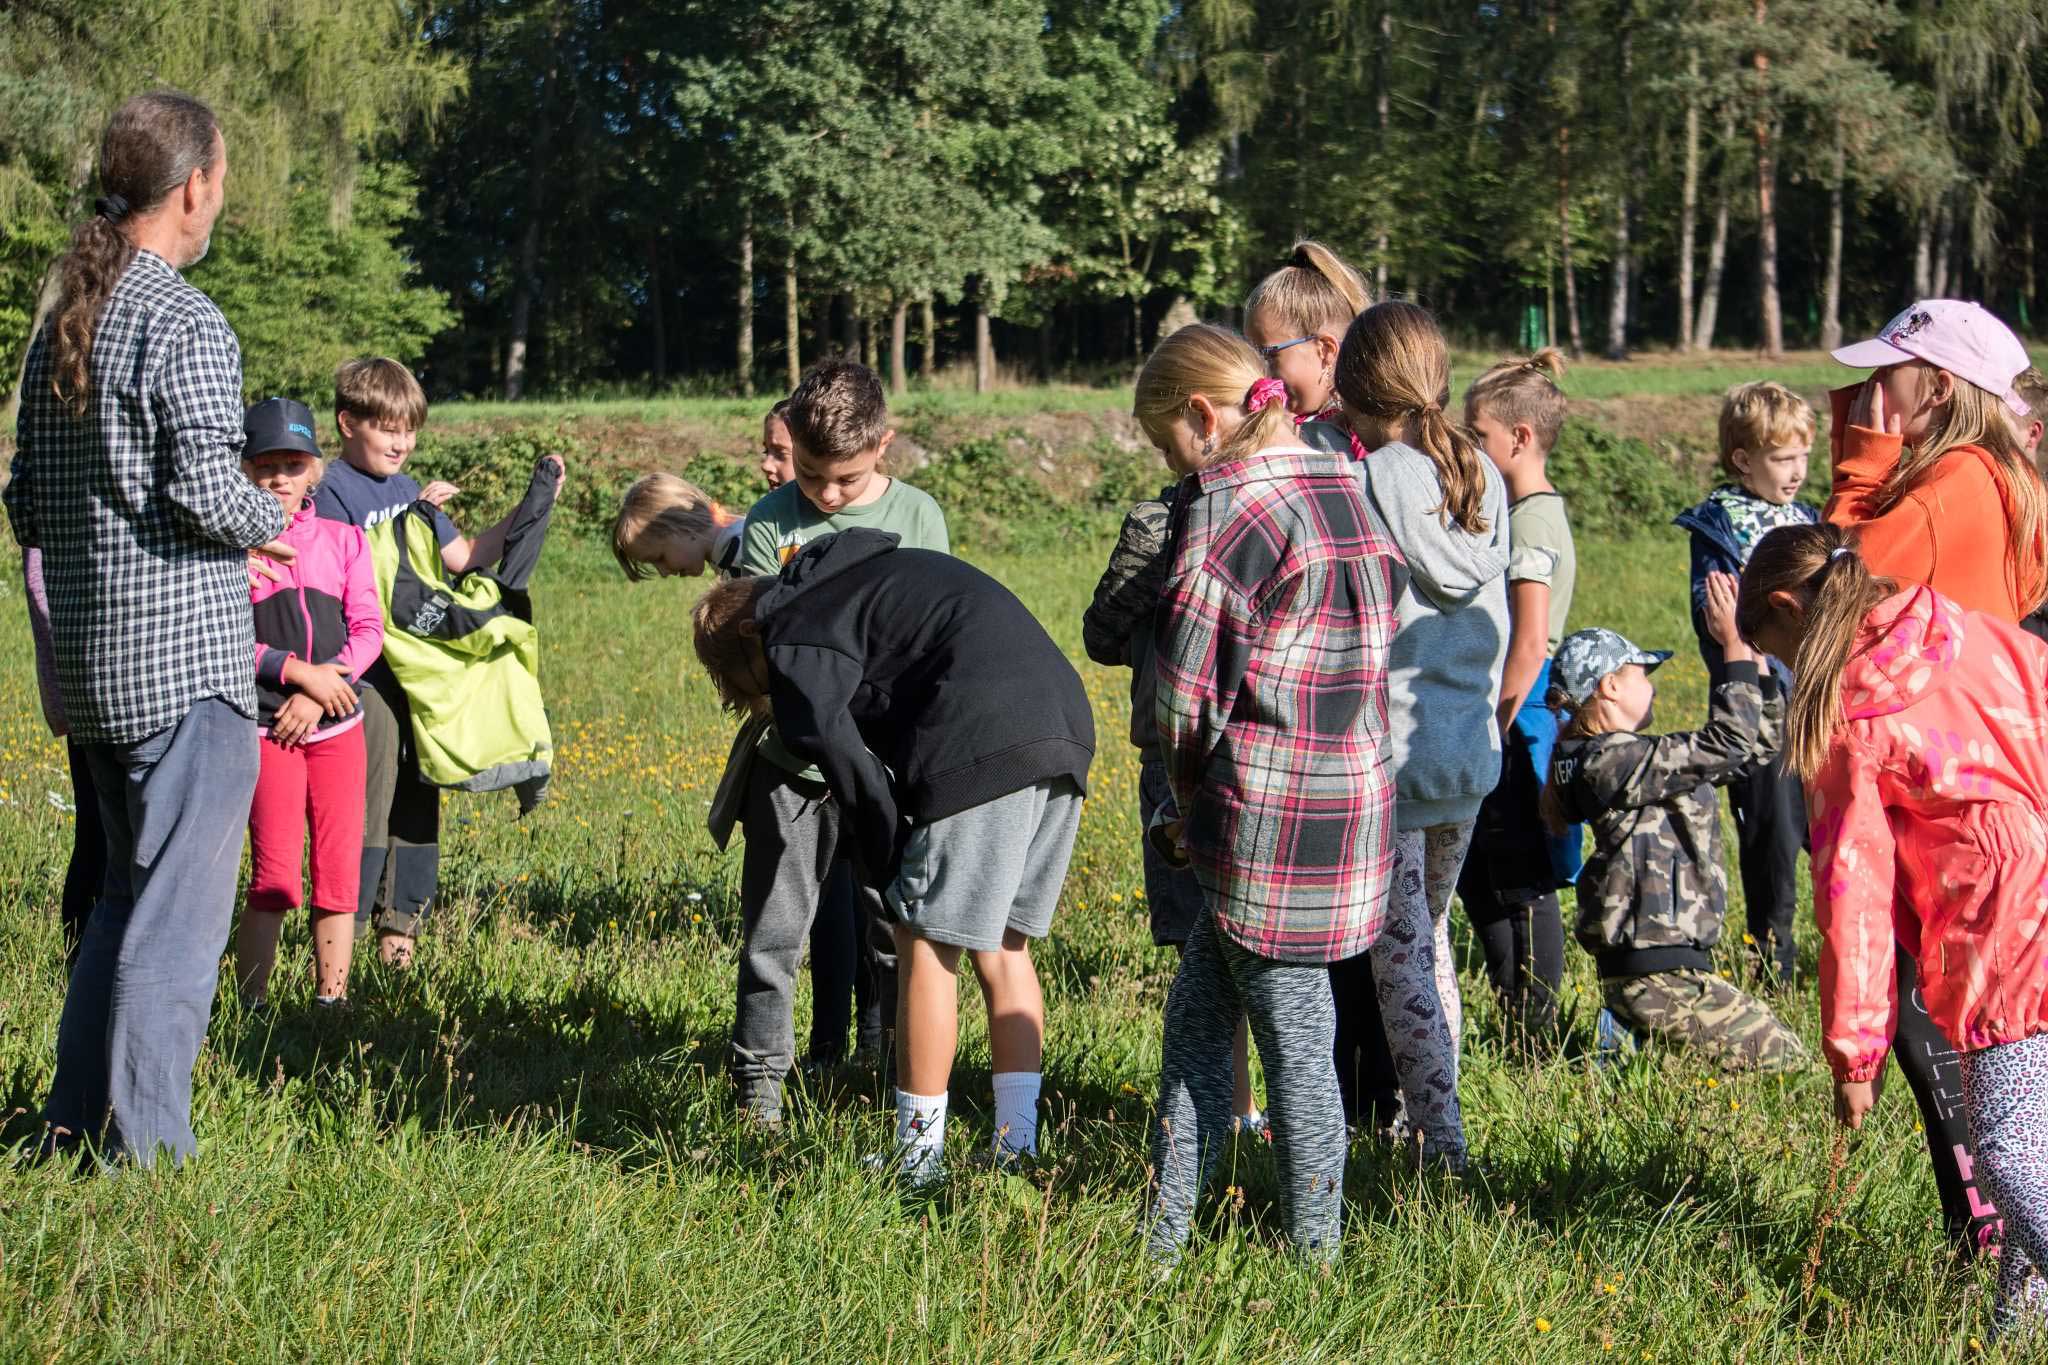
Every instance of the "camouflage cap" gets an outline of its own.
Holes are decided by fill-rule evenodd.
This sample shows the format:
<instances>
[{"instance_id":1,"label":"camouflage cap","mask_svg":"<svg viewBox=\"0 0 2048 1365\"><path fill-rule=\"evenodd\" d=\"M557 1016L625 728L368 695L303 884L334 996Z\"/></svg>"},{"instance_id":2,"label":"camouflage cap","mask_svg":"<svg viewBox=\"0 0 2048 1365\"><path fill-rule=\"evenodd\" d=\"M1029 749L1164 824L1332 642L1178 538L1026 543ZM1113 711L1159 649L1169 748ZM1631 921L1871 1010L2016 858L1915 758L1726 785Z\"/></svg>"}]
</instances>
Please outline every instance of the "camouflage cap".
<instances>
[{"instance_id":1,"label":"camouflage cap","mask_svg":"<svg viewBox=\"0 0 2048 1365\"><path fill-rule=\"evenodd\" d=\"M1638 664L1652 671L1673 657L1670 651L1644 651L1616 632L1603 628L1589 628L1574 632L1561 643L1552 665L1546 703L1553 708L1578 707L1589 699L1602 679L1616 670L1630 664Z\"/></svg>"}]
</instances>

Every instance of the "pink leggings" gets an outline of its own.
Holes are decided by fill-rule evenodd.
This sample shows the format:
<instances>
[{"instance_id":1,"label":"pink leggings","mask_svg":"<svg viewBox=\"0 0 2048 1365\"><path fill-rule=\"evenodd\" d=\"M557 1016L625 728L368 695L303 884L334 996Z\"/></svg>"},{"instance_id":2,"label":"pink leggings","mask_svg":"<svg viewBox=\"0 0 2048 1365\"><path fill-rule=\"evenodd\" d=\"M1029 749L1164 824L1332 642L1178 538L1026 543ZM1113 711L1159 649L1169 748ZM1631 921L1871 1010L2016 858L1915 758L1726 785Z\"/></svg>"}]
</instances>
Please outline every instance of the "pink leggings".
<instances>
[{"instance_id":1,"label":"pink leggings","mask_svg":"<svg viewBox=\"0 0 2048 1365\"><path fill-rule=\"evenodd\" d=\"M310 743L286 749L266 737L260 743L260 767L249 819L252 871L247 904L251 910L282 913L300 906L304 882L302 867L308 823L312 834L312 905L319 910L353 914L357 908L365 819L366 749L360 724Z\"/></svg>"}]
</instances>

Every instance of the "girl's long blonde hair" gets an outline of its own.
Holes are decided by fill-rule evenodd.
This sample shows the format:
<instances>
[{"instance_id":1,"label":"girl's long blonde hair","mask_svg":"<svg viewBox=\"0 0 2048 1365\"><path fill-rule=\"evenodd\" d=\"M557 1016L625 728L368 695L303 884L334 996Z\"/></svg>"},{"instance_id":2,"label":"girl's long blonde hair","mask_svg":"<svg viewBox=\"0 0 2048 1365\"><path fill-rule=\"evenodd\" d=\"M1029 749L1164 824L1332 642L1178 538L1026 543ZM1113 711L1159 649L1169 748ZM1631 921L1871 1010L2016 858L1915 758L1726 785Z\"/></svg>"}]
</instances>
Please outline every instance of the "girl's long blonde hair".
<instances>
[{"instance_id":1,"label":"girl's long blonde hair","mask_svg":"<svg viewBox=\"0 0 2048 1365\"><path fill-rule=\"evenodd\" d=\"M1568 402L1559 385L1566 363L1563 351L1548 346L1527 357L1501 361L1482 373L1467 389L1464 400L1467 424L1486 414L1509 428L1522 423L1529 426L1546 455L1555 445L1568 411Z\"/></svg>"},{"instance_id":2,"label":"girl's long blonde hair","mask_svg":"<svg viewBox=\"0 0 2048 1365\"><path fill-rule=\"evenodd\" d=\"M1390 421L1412 422L1418 448L1435 462L1446 499L1437 513L1469 534L1486 534L1489 528L1484 509L1486 457L1466 431L1450 422L1445 410L1451 397L1448 347L1433 315L1416 304L1390 300L1368 308L1353 321L1343 341L1336 366L1335 385L1348 409Z\"/></svg>"},{"instance_id":3,"label":"girl's long blonde hair","mask_svg":"<svg viewBox=\"0 0 2048 1365\"><path fill-rule=\"evenodd\" d=\"M1159 438L1175 418L1189 411L1192 398L1202 396L1219 409L1243 408L1252 387L1268 377L1258 352L1236 334L1218 326L1196 323L1180 329L1157 346L1138 378L1132 413L1149 437ZM1226 462L1271 446L1294 443L1294 423L1283 397L1271 399L1256 413L1248 413L1234 430L1220 432L1216 449L1204 453L1204 465Z\"/></svg>"},{"instance_id":4,"label":"girl's long blonde hair","mask_svg":"<svg viewBox=\"0 0 2048 1365\"><path fill-rule=\"evenodd\" d=\"M615 556L629 580L638 582L655 572L628 552L635 541L644 536L679 539L694 538L708 541L718 528L721 508L695 484L667 472L654 472L637 479L626 492L614 524L612 541Z\"/></svg>"},{"instance_id":5,"label":"girl's long blonde hair","mask_svg":"<svg viewBox=\"0 0 2048 1365\"><path fill-rule=\"evenodd\" d=\"M2048 491L2017 441L2002 398L1953 375L1952 398L1932 415L1926 434L1906 451L1874 499L1872 516L1882 516L1919 487L1950 452L1969 444L1992 454L2011 513L2006 579L2016 601L2033 605L2048 597Z\"/></svg>"},{"instance_id":6,"label":"girl's long blonde hair","mask_svg":"<svg viewBox=\"0 0 2048 1365\"><path fill-rule=\"evenodd\" d=\"M1785 765L1803 779L1811 779L1821 768L1834 735L1843 723L1841 679L1868 613L1899 590L1895 581L1873 575L1859 554L1852 534L1828 522L1773 530L1759 541L1742 576L1737 608L1737 628L1745 638L1755 638L1779 609L1770 602L1773 593L1788 592L1802 603L1804 633L1791 664L1796 680L1786 709Z\"/></svg>"},{"instance_id":7,"label":"girl's long blonde hair","mask_svg":"<svg viewBox=\"0 0 2048 1365\"><path fill-rule=\"evenodd\" d=\"M1287 263L1265 277L1250 293L1243 308L1247 327L1254 316L1262 314L1288 330L1308 337L1329 329L1340 331L1369 304L1369 294L1362 275L1330 248L1313 240L1297 241Z\"/></svg>"}]
</instances>

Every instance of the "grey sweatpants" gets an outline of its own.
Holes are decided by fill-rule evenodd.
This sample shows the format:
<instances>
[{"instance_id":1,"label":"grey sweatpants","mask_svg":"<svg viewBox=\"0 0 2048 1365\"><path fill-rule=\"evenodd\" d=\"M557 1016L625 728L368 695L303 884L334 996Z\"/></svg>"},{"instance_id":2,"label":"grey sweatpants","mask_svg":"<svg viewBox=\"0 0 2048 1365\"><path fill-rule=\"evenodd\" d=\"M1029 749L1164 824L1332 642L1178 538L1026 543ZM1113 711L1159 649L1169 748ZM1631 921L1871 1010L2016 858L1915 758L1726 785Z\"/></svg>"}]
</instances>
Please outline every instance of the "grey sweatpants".
<instances>
[{"instance_id":1,"label":"grey sweatpants","mask_svg":"<svg viewBox=\"0 0 2048 1365\"><path fill-rule=\"evenodd\" d=\"M178 724L137 742L81 744L99 800L107 860L99 898L87 921L58 1026L56 1069L45 1111L46 1121L146 1167L162 1152L181 1163L196 1147L191 1124L191 1075L209 1022L220 959L230 929L242 849L259 764L256 724L216 697L194 702Z\"/></svg>"},{"instance_id":2,"label":"grey sweatpants","mask_svg":"<svg viewBox=\"0 0 2048 1365\"><path fill-rule=\"evenodd\" d=\"M1147 1246L1155 1260L1175 1261L1189 1233L1194 1205L1232 1128L1234 1087L1233 1042L1239 1014L1246 1015L1266 1077L1270 1130L1283 1184L1283 1207L1289 1241L1302 1256L1329 1261L1338 1255L1346 1130L1333 1056L1335 1013L1326 963L1284 963L1253 954L1220 932L1207 906L1197 916L1167 1004L1161 1089L1151 1154L1157 1182Z\"/></svg>"}]
</instances>

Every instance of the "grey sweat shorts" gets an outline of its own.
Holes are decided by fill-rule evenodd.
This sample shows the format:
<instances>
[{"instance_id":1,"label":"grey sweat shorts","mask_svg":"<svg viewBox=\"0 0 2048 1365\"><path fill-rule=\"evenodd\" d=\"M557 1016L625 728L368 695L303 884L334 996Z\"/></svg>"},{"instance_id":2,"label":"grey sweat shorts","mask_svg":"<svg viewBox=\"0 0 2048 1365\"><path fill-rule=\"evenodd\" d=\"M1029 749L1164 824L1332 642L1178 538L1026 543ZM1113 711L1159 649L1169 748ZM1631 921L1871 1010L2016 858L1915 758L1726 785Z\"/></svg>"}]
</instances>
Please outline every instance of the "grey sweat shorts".
<instances>
[{"instance_id":1,"label":"grey sweat shorts","mask_svg":"<svg viewBox=\"0 0 2048 1365\"><path fill-rule=\"evenodd\" d=\"M897 877L884 895L894 919L923 939L976 951L1000 950L1006 930L1031 939L1047 935L1064 880L1084 801L1072 780L1062 778L1032 786L912 829Z\"/></svg>"}]
</instances>

